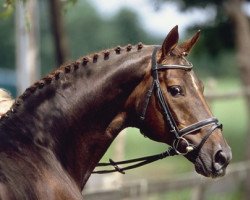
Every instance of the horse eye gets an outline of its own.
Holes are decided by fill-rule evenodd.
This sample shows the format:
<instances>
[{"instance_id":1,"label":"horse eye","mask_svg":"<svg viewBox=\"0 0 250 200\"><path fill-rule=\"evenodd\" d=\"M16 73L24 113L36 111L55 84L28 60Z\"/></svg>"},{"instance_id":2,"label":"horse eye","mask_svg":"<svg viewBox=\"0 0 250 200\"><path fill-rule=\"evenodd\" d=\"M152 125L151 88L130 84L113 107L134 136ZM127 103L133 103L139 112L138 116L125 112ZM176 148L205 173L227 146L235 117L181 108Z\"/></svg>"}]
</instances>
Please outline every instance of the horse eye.
<instances>
[{"instance_id":1,"label":"horse eye","mask_svg":"<svg viewBox=\"0 0 250 200\"><path fill-rule=\"evenodd\" d=\"M168 88L168 92L174 97L178 96L179 95L184 95L183 92L183 91L181 87L182 86L171 86L169 87Z\"/></svg>"}]
</instances>

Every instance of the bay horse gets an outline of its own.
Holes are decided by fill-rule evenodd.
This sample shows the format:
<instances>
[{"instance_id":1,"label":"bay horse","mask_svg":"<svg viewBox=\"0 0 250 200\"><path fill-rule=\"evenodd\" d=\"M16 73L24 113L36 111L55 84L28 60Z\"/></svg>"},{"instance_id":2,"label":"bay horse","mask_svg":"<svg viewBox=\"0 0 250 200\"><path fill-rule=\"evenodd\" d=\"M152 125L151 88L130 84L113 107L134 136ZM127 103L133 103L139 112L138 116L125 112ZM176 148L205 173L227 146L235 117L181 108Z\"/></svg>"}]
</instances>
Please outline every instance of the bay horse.
<instances>
[{"instance_id":1,"label":"bay horse","mask_svg":"<svg viewBox=\"0 0 250 200\"><path fill-rule=\"evenodd\" d=\"M0 199L6 200L63 199L82 199L81 191L97 164L120 131L127 127L137 127L144 135L153 140L171 145L174 154L182 154L193 163L197 172L207 177L216 177L223 176L232 156L230 148L222 135L221 126L217 119L213 117L203 95L203 86L192 70L192 64L185 58L199 38L199 31L190 39L178 45L179 34L177 25L169 33L161 46L139 44L135 46L130 45L107 50L89 55L69 64L62 66L28 88L15 102L8 112L1 116L0 125Z\"/></svg>"}]
</instances>

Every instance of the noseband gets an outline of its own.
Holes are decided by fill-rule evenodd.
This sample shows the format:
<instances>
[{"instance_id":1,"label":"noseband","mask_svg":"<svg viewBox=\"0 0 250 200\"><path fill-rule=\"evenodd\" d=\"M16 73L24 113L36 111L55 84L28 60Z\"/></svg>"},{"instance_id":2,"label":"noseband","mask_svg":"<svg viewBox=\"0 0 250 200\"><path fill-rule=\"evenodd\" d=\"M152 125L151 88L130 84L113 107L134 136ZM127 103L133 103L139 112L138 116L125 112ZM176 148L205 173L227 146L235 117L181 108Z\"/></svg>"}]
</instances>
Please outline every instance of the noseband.
<instances>
[{"instance_id":1,"label":"noseband","mask_svg":"<svg viewBox=\"0 0 250 200\"><path fill-rule=\"evenodd\" d=\"M98 173L100 174L114 172L119 172L123 174L125 173L124 171L145 165L160 159L170 156L177 155L181 155L192 154L192 160L195 160L198 155L200 150L209 137L217 128L222 129L222 124L219 123L218 119L213 117L209 118L203 120L190 125L182 129L179 129L175 121L168 105L163 95L159 80L158 72L162 70L176 69L187 70L191 70L194 65L186 60L187 65L167 64L162 65L157 63L156 58L157 51L161 47L157 46L153 50L151 63L152 65L151 73L153 78L153 81L151 86L146 94L146 97L142 107L142 112L140 116L140 120L142 123L145 119L147 109L151 98L154 93L158 101L161 108L164 119L168 126L170 130L169 132L174 136L173 144L164 152L160 154L133 159L119 162L115 162L111 159L109 159L109 163L100 163L96 166L112 166L115 168L112 170L105 170L95 171L92 173ZM198 145L191 144L185 137L187 135L194 132L208 126L212 126L201 140ZM185 152L179 152L178 148L181 142L186 143L186 147ZM121 168L117 165L127 164L129 163L137 163L135 164Z\"/></svg>"}]
</instances>

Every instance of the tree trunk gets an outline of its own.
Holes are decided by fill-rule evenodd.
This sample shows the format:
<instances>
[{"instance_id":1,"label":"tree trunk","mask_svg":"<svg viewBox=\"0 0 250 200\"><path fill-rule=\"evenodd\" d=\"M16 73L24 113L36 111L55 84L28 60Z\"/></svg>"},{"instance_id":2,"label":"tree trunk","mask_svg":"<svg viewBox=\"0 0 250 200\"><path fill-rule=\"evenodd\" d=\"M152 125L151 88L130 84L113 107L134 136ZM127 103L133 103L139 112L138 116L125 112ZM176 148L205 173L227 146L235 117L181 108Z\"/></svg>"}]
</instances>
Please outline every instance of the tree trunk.
<instances>
[{"instance_id":1,"label":"tree trunk","mask_svg":"<svg viewBox=\"0 0 250 200\"><path fill-rule=\"evenodd\" d=\"M17 93L20 94L29 86L39 78L40 72L39 46L39 13L38 4L37 0L29 0L24 3L21 1L17 1L16 8L16 55L17 89Z\"/></svg>"},{"instance_id":2,"label":"tree trunk","mask_svg":"<svg viewBox=\"0 0 250 200\"><path fill-rule=\"evenodd\" d=\"M225 6L227 12L229 16L232 20L234 24L235 28L235 40L236 44L237 56L238 65L242 82L244 88L249 88L250 86L250 56L249 58L250 50L250 25L248 19L248 18L242 9L242 5L244 2L244 0L229 0ZM245 96L247 108L247 126L246 151L246 155L245 155L247 160L250 160L250 95ZM250 172L247 173L247 174L245 186L245 199L249 199L250 193Z\"/></svg>"},{"instance_id":3,"label":"tree trunk","mask_svg":"<svg viewBox=\"0 0 250 200\"><path fill-rule=\"evenodd\" d=\"M51 23L51 27L54 43L55 48L56 60L58 66L65 62L68 56L68 51L65 33L63 25L62 9L62 5L60 0L49 0L50 14L51 20L50 18Z\"/></svg>"}]
</instances>

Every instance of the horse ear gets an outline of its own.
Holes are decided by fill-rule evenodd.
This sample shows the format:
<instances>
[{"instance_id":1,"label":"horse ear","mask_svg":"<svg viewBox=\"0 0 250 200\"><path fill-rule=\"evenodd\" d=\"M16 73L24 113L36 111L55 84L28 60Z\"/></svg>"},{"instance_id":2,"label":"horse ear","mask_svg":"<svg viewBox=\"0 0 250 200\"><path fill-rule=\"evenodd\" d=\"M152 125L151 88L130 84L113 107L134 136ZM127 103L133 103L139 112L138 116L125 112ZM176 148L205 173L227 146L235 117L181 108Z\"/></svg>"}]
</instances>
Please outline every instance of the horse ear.
<instances>
[{"instance_id":1,"label":"horse ear","mask_svg":"<svg viewBox=\"0 0 250 200\"><path fill-rule=\"evenodd\" d=\"M162 45L162 53L161 58L163 59L177 44L179 39L178 26L177 24L168 34L164 41Z\"/></svg>"},{"instance_id":2,"label":"horse ear","mask_svg":"<svg viewBox=\"0 0 250 200\"><path fill-rule=\"evenodd\" d=\"M181 49L182 53L188 54L192 48L199 38L200 34L200 32L202 31L198 30L195 35L191 38L189 39L185 42L179 45L180 49Z\"/></svg>"}]
</instances>

